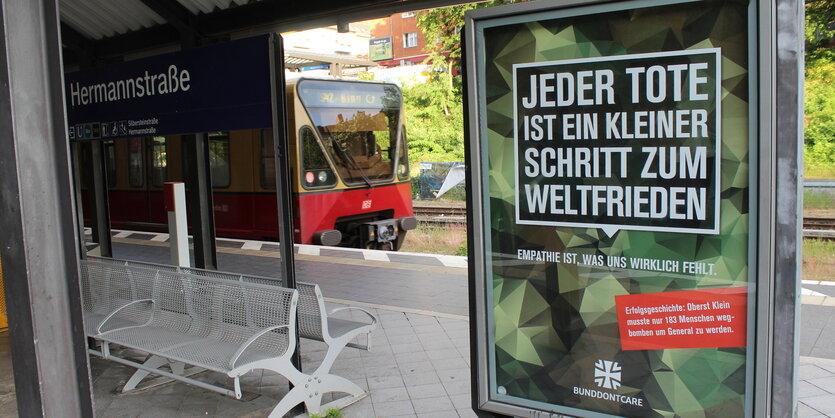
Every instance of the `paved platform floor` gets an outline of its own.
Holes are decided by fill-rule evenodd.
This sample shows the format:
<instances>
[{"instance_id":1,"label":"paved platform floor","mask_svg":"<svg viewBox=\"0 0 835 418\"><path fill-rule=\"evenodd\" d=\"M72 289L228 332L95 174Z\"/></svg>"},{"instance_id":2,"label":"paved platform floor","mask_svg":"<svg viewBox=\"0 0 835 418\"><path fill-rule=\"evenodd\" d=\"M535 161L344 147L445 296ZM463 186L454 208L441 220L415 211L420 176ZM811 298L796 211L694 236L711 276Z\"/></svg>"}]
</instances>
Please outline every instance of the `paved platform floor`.
<instances>
[{"instance_id":1,"label":"paved platform floor","mask_svg":"<svg viewBox=\"0 0 835 418\"><path fill-rule=\"evenodd\" d=\"M11 359L9 335L7 331L0 332L0 418L17 417L17 409Z\"/></svg>"},{"instance_id":2,"label":"paved platform floor","mask_svg":"<svg viewBox=\"0 0 835 418\"><path fill-rule=\"evenodd\" d=\"M374 309L381 326L373 332L371 351L346 348L335 363L333 373L345 377L370 391L370 396L344 409L345 417L474 417L470 407L469 349L468 321L379 309ZM288 390L287 380L270 372L251 372L241 379L244 399L239 401L219 394L177 382L133 394L122 394L117 391L129 378L134 369L93 357L91 362L96 413L100 417L230 417L234 416L257 417L266 416ZM323 357L326 347L320 342L302 340L302 370L313 370ZM196 378L231 388L231 380L221 373L205 372ZM126 350L122 355L130 356L131 352Z\"/></svg>"},{"instance_id":3,"label":"paved platform floor","mask_svg":"<svg viewBox=\"0 0 835 418\"><path fill-rule=\"evenodd\" d=\"M798 417L835 417L835 360L830 359L803 357L802 355L798 372L799 377L798 396Z\"/></svg>"}]
</instances>

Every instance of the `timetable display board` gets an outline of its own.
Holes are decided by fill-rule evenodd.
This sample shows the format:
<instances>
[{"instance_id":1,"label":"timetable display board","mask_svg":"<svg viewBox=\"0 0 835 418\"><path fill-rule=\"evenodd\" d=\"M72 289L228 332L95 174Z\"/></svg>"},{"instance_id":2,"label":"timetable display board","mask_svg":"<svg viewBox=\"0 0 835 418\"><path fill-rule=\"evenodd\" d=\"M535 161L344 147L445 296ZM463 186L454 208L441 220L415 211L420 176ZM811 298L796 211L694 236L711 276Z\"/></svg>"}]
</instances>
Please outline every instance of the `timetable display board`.
<instances>
[{"instance_id":1,"label":"timetable display board","mask_svg":"<svg viewBox=\"0 0 835 418\"><path fill-rule=\"evenodd\" d=\"M480 208L475 220L476 280L482 288L479 325L485 332L478 342L484 361L485 410L509 413L495 405L586 416L745 416L751 413L756 284L752 268L752 160L756 155L755 59L754 7L744 0L718 2L624 2L549 9L522 4L469 18L468 60L470 124L470 167L475 189L469 207Z\"/></svg>"}]
</instances>

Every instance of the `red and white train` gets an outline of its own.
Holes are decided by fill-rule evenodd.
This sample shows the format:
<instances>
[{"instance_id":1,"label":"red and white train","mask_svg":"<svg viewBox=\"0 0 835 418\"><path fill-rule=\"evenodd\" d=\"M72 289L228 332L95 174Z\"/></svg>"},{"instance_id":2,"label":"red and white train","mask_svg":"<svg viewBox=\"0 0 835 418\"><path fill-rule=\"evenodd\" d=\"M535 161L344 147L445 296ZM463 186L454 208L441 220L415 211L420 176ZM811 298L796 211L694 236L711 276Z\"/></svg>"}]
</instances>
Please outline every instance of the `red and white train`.
<instances>
[{"instance_id":1,"label":"red and white train","mask_svg":"<svg viewBox=\"0 0 835 418\"><path fill-rule=\"evenodd\" d=\"M407 232L417 226L412 207L411 187L401 93L397 85L373 82L309 79L302 78L288 83L287 94L291 149L292 195L295 212L294 239L297 243L398 250ZM217 236L251 239L278 239L274 155L270 130L243 130L209 133L209 151ZM183 147L180 135L163 137L130 138L105 142L105 153L111 224L113 228L164 231L167 217L163 205L162 186L165 181L183 181ZM81 168L90 166L82 161Z\"/></svg>"}]
</instances>

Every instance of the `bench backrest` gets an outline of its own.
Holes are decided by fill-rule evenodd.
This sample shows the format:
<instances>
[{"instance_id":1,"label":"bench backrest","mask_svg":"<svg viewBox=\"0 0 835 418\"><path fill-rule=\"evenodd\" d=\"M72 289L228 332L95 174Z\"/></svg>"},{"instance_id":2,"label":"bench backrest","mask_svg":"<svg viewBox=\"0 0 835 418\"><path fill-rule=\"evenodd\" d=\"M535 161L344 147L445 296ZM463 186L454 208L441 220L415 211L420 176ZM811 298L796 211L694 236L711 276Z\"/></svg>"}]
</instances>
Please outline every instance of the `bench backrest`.
<instances>
[{"instance_id":1,"label":"bench backrest","mask_svg":"<svg viewBox=\"0 0 835 418\"><path fill-rule=\"evenodd\" d=\"M141 261L116 259L107 257L89 257L86 261L97 262L117 265L147 268L157 270L170 270L177 271L179 267L175 266Z\"/></svg>"},{"instance_id":2,"label":"bench backrest","mask_svg":"<svg viewBox=\"0 0 835 418\"><path fill-rule=\"evenodd\" d=\"M208 338L237 345L243 344L257 330L280 325L288 325L288 327L275 331L256 342L265 349L281 351L287 347L288 337L295 333L295 306L297 302L297 293L292 289L219 279L178 272L160 270L154 290L155 310L152 325L199 338Z\"/></svg>"},{"instance_id":3,"label":"bench backrest","mask_svg":"<svg viewBox=\"0 0 835 418\"><path fill-rule=\"evenodd\" d=\"M196 268L186 267L177 267L178 271L198 276L207 277L226 280L241 280L241 275L213 270L209 270Z\"/></svg>"},{"instance_id":4,"label":"bench backrest","mask_svg":"<svg viewBox=\"0 0 835 418\"><path fill-rule=\"evenodd\" d=\"M113 263L101 263L82 260L80 264L81 274L82 307L84 311L97 313L105 315L131 301L152 298L156 270L131 268Z\"/></svg>"},{"instance_id":5,"label":"bench backrest","mask_svg":"<svg viewBox=\"0 0 835 418\"><path fill-rule=\"evenodd\" d=\"M154 311L151 325L198 338L207 338L236 345L240 345L252 336L255 331L269 327L284 325L289 326L269 333L255 341L252 347L258 350L281 353L295 336L296 310L298 294L295 290L277 286L242 281L239 276L222 274L191 274L179 271L179 267L101 258L94 260L81 260L82 268L86 273L82 274L83 304L85 310L94 310L107 313L129 301L140 299L154 299ZM198 273L216 273L206 270L199 270Z\"/></svg>"},{"instance_id":6,"label":"bench backrest","mask_svg":"<svg viewBox=\"0 0 835 418\"><path fill-rule=\"evenodd\" d=\"M297 289L299 292L299 306L298 310L299 332L302 337L318 339L323 339L326 332L327 322L325 314L324 298L318 285L301 282L297 282Z\"/></svg>"},{"instance_id":7,"label":"bench backrest","mask_svg":"<svg viewBox=\"0 0 835 418\"><path fill-rule=\"evenodd\" d=\"M296 287L299 293L298 316L299 333L301 337L323 340L323 332L326 332L327 322L325 314L324 298L318 285L304 282L297 282ZM225 280L241 281L271 286L284 286L281 279L225 272L195 268L181 267L166 265L158 265L159 270L177 271L203 277L207 277ZM100 258L108 262L121 265L154 266L153 264L128 260L119 260L107 258Z\"/></svg>"}]
</instances>

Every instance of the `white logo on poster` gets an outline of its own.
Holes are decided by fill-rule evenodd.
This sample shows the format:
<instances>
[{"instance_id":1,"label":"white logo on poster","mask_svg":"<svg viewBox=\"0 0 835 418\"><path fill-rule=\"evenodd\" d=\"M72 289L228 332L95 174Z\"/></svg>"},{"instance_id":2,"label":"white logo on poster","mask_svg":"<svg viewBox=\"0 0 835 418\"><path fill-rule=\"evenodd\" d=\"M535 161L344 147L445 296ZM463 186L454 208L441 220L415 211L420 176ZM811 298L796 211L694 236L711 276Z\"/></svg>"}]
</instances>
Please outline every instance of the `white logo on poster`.
<instances>
[{"instance_id":1,"label":"white logo on poster","mask_svg":"<svg viewBox=\"0 0 835 418\"><path fill-rule=\"evenodd\" d=\"M595 364L595 383L600 387L613 390L618 389L621 385L621 368L619 363L606 360L598 360Z\"/></svg>"}]
</instances>

